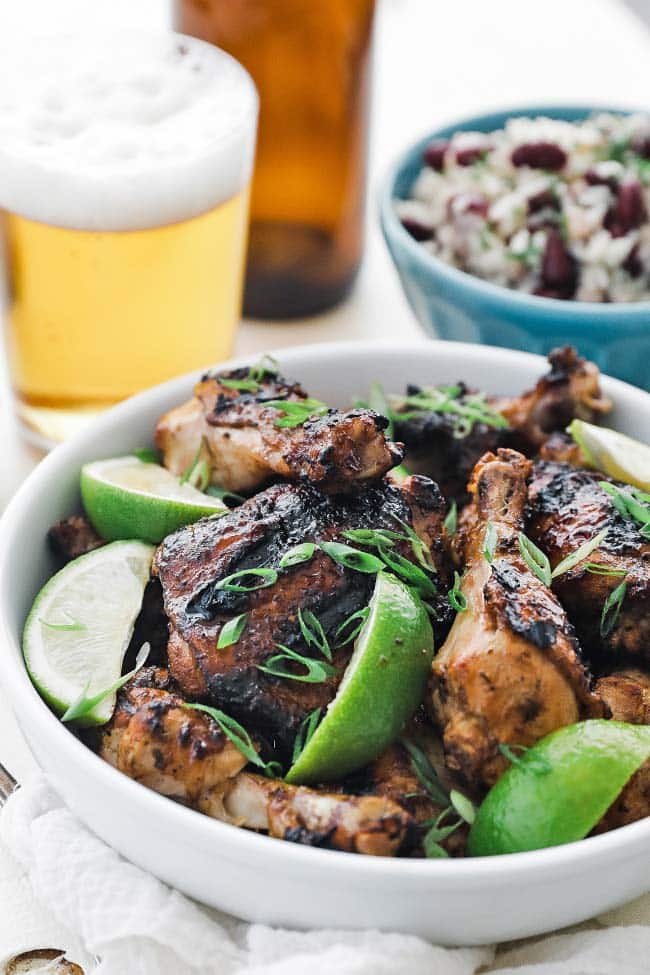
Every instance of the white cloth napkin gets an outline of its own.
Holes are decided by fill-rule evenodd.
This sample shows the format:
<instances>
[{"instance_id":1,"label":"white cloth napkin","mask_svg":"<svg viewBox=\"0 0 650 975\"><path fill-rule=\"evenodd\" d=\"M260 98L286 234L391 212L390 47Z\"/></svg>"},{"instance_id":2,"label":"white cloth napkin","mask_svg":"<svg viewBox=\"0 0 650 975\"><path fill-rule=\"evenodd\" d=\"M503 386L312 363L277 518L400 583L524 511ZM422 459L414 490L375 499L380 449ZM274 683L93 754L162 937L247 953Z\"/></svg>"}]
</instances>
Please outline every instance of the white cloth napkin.
<instances>
[{"instance_id":1,"label":"white cloth napkin","mask_svg":"<svg viewBox=\"0 0 650 975\"><path fill-rule=\"evenodd\" d=\"M415 975L474 975L478 972L497 972L501 975L647 975L650 955L650 895L610 915L566 933L502 948L442 948L415 937L371 931L361 932L322 931L303 933L245 924L194 903L121 858L75 819L43 777L37 777L17 791L0 815L0 973L3 960L28 948L53 947L66 949L68 957L98 975L306 975Z\"/></svg>"}]
</instances>

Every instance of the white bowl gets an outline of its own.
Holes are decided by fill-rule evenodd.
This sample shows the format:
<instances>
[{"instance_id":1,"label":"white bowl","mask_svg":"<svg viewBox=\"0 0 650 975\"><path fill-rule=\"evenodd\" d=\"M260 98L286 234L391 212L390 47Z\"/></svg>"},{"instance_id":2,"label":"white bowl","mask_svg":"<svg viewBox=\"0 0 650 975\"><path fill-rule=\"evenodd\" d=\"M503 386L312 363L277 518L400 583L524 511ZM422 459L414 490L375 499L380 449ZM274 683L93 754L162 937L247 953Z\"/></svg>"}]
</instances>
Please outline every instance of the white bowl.
<instances>
[{"instance_id":1,"label":"white bowl","mask_svg":"<svg viewBox=\"0 0 650 975\"><path fill-rule=\"evenodd\" d=\"M127 858L196 899L247 920L291 927L383 928L421 935L443 944L469 945L530 936L578 922L633 898L650 888L650 818L604 835L542 851L489 858L454 860L382 859L298 846L219 823L159 796L114 770L81 744L46 707L31 684L24 668L20 647L23 622L33 598L53 569L44 538L48 527L59 518L79 510L78 474L84 462L119 454L149 443L157 416L189 396L196 377L188 375L148 391L116 407L73 440L53 451L27 480L6 511L0 526L0 618L4 632L0 677L6 683L18 721L36 757L70 807L86 825ZM387 389L401 390L407 380L421 383L465 381L494 393L517 393L531 386L545 370L545 359L532 355L479 346L430 342L417 345L336 344L298 348L277 353L283 371L300 379L311 394L341 406L366 391L371 380L379 379ZM650 394L606 378L602 387L617 403L611 422L623 431L650 442Z\"/></svg>"}]
</instances>

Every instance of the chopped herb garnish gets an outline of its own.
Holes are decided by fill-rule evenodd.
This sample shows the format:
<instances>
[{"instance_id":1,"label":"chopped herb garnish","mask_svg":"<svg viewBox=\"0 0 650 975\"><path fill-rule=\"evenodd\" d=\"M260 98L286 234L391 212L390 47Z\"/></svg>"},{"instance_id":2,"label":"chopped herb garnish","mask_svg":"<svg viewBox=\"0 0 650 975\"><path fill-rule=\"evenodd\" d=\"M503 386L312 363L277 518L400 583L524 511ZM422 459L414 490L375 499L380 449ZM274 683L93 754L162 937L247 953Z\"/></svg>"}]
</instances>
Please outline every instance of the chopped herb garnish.
<instances>
[{"instance_id":1,"label":"chopped herb garnish","mask_svg":"<svg viewBox=\"0 0 650 975\"><path fill-rule=\"evenodd\" d=\"M274 676L306 683L323 683L327 678L337 675L337 670L332 665L303 655L282 644L275 644L282 652L267 659L265 665L257 665L259 670ZM294 663L303 666L306 672L301 674L286 670L287 665Z\"/></svg>"},{"instance_id":2,"label":"chopped herb garnish","mask_svg":"<svg viewBox=\"0 0 650 975\"><path fill-rule=\"evenodd\" d=\"M535 267L539 262L543 252L541 248L531 245L520 251L516 251L510 248L505 251L509 258L522 264L527 267Z\"/></svg>"},{"instance_id":3,"label":"chopped herb garnish","mask_svg":"<svg viewBox=\"0 0 650 975\"><path fill-rule=\"evenodd\" d=\"M248 373L249 379L258 383L264 380L265 376L274 377L278 375L279 369L279 363L273 356L266 354L259 359L257 363L250 367Z\"/></svg>"},{"instance_id":4,"label":"chopped herb garnish","mask_svg":"<svg viewBox=\"0 0 650 975\"><path fill-rule=\"evenodd\" d=\"M384 567L384 562L378 557L338 542L321 542L319 545L320 549L337 563L353 570L369 574L379 573Z\"/></svg>"},{"instance_id":5,"label":"chopped herb garnish","mask_svg":"<svg viewBox=\"0 0 650 975\"><path fill-rule=\"evenodd\" d=\"M248 613L243 613L228 621L221 629L217 642L217 649L223 649L238 642L246 626L248 619Z\"/></svg>"},{"instance_id":6,"label":"chopped herb garnish","mask_svg":"<svg viewBox=\"0 0 650 975\"><path fill-rule=\"evenodd\" d=\"M279 562L279 567L284 568L303 563L312 559L317 547L314 543L306 542L293 547L284 553Z\"/></svg>"},{"instance_id":7,"label":"chopped herb garnish","mask_svg":"<svg viewBox=\"0 0 650 975\"><path fill-rule=\"evenodd\" d=\"M452 789L449 794L450 802L453 808L464 821L470 825L472 825L476 817L476 808L472 802L465 795L454 789Z\"/></svg>"},{"instance_id":8,"label":"chopped herb garnish","mask_svg":"<svg viewBox=\"0 0 650 975\"><path fill-rule=\"evenodd\" d=\"M233 379L219 378L218 382L225 388L234 390L238 392L247 392L254 393L258 392L260 388L258 382L252 379Z\"/></svg>"},{"instance_id":9,"label":"chopped herb garnish","mask_svg":"<svg viewBox=\"0 0 650 975\"><path fill-rule=\"evenodd\" d=\"M452 501L443 523L443 526L448 536L450 537L454 536L457 530L458 518L457 501Z\"/></svg>"},{"instance_id":10,"label":"chopped herb garnish","mask_svg":"<svg viewBox=\"0 0 650 975\"><path fill-rule=\"evenodd\" d=\"M454 583L452 588L448 594L448 601L452 608L457 612L463 612L467 610L468 606L467 599L461 589L463 579L456 570L454 573Z\"/></svg>"},{"instance_id":11,"label":"chopped herb garnish","mask_svg":"<svg viewBox=\"0 0 650 975\"><path fill-rule=\"evenodd\" d=\"M300 724L298 730L294 743L292 757L292 764L295 764L301 754L311 739L318 725L323 708L317 708L308 714Z\"/></svg>"},{"instance_id":12,"label":"chopped herb garnish","mask_svg":"<svg viewBox=\"0 0 650 975\"><path fill-rule=\"evenodd\" d=\"M213 707L197 703L184 703L183 707L205 713L215 721L226 736L250 763L262 769L265 774L271 777L281 774L281 768L277 762L264 762L259 755L247 730L236 720L222 711Z\"/></svg>"},{"instance_id":13,"label":"chopped herb garnish","mask_svg":"<svg viewBox=\"0 0 650 975\"><path fill-rule=\"evenodd\" d=\"M624 517L631 519L641 526L639 530L644 538L650 538L650 506L646 503L650 502L650 495L632 487L625 490L619 488L609 482L601 481L598 485L611 497L614 508Z\"/></svg>"},{"instance_id":14,"label":"chopped herb garnish","mask_svg":"<svg viewBox=\"0 0 650 975\"><path fill-rule=\"evenodd\" d=\"M142 645L137 655L134 668L129 672L118 679L107 688L87 698L87 696L92 678L90 678L81 694L67 709L61 717L61 721L66 723L78 720L86 716L98 705L108 697L116 693L142 669L146 662L151 649L150 644L147 642Z\"/></svg>"},{"instance_id":15,"label":"chopped herb garnish","mask_svg":"<svg viewBox=\"0 0 650 975\"><path fill-rule=\"evenodd\" d=\"M219 498L221 500L226 504L229 502L236 506L242 503L246 500L243 496L236 493L215 485L210 485L205 489L205 493L211 496Z\"/></svg>"},{"instance_id":16,"label":"chopped herb garnish","mask_svg":"<svg viewBox=\"0 0 650 975\"><path fill-rule=\"evenodd\" d=\"M276 427L283 428L294 428L302 425L312 417L324 415L328 410L327 404L315 399L307 398L295 401L279 399L266 401L265 407L273 408L282 415L273 422Z\"/></svg>"},{"instance_id":17,"label":"chopped herb garnish","mask_svg":"<svg viewBox=\"0 0 650 975\"><path fill-rule=\"evenodd\" d=\"M531 750L528 746L520 745L510 745L502 743L498 746L501 754L514 766L522 767L536 775L545 774L549 773L553 769L551 764L543 755L528 755ZM524 762L523 755L527 756ZM523 754L516 754L520 752Z\"/></svg>"},{"instance_id":18,"label":"chopped herb garnish","mask_svg":"<svg viewBox=\"0 0 650 975\"><path fill-rule=\"evenodd\" d=\"M520 532L518 536L519 549L522 556L527 565L540 581L550 588L552 575L550 563L548 558L527 536Z\"/></svg>"},{"instance_id":19,"label":"chopped herb garnish","mask_svg":"<svg viewBox=\"0 0 650 975\"><path fill-rule=\"evenodd\" d=\"M435 820L422 824L429 827L423 839L423 850L427 858L448 858L449 854L439 843L454 833L462 824L463 820L460 818L446 825L442 825L445 819L454 812L452 806L447 806L438 816Z\"/></svg>"},{"instance_id":20,"label":"chopped herb garnish","mask_svg":"<svg viewBox=\"0 0 650 975\"><path fill-rule=\"evenodd\" d=\"M366 606L353 613L344 620L339 626L335 632L335 637L337 647L341 647L345 646L356 639L369 615L370 611L370 607Z\"/></svg>"},{"instance_id":21,"label":"chopped herb garnish","mask_svg":"<svg viewBox=\"0 0 650 975\"><path fill-rule=\"evenodd\" d=\"M393 513L393 518L401 525L407 538L410 542L415 556L420 565L427 570L435 573L436 571L429 546L420 537L410 525Z\"/></svg>"},{"instance_id":22,"label":"chopped herb garnish","mask_svg":"<svg viewBox=\"0 0 650 975\"><path fill-rule=\"evenodd\" d=\"M625 576L628 570L611 567L604 564L593 562L588 562L583 564L583 567L586 571L592 574L604 576L619 577Z\"/></svg>"},{"instance_id":23,"label":"chopped herb garnish","mask_svg":"<svg viewBox=\"0 0 650 975\"><path fill-rule=\"evenodd\" d=\"M495 525L490 521L488 521L486 528L484 539L483 555L488 563L492 564L495 555L497 542L498 539Z\"/></svg>"},{"instance_id":24,"label":"chopped herb garnish","mask_svg":"<svg viewBox=\"0 0 650 975\"><path fill-rule=\"evenodd\" d=\"M367 404L368 408L385 417L388 421L388 425L386 429L386 435L390 440L394 440L394 414L382 386L378 381L373 381L369 388Z\"/></svg>"},{"instance_id":25,"label":"chopped herb garnish","mask_svg":"<svg viewBox=\"0 0 650 975\"><path fill-rule=\"evenodd\" d=\"M581 545L572 553L560 562L551 573L551 578L556 578L573 568L593 552L601 544L608 532L608 528L604 528L591 539Z\"/></svg>"},{"instance_id":26,"label":"chopped herb garnish","mask_svg":"<svg viewBox=\"0 0 650 975\"><path fill-rule=\"evenodd\" d=\"M461 385L450 386L426 387L403 398L400 402L401 408L410 407L412 412L399 413L402 420L416 417L419 412L433 412L443 414L450 414L454 417L452 429L453 436L460 439L466 437L477 423L496 429L505 429L509 426L508 421L488 404L485 393L464 393Z\"/></svg>"},{"instance_id":27,"label":"chopped herb garnish","mask_svg":"<svg viewBox=\"0 0 650 975\"><path fill-rule=\"evenodd\" d=\"M321 623L312 611L298 609L298 616L300 629L307 646L314 646L321 651L323 655L328 661L332 661L332 653L327 636Z\"/></svg>"},{"instance_id":28,"label":"chopped herb garnish","mask_svg":"<svg viewBox=\"0 0 650 975\"><path fill-rule=\"evenodd\" d=\"M210 469L206 460L203 456L204 450L204 439L202 438L198 449L193 459L180 477L180 484L188 484L196 488L200 491L204 491L208 487L210 478Z\"/></svg>"},{"instance_id":29,"label":"chopped herb garnish","mask_svg":"<svg viewBox=\"0 0 650 975\"><path fill-rule=\"evenodd\" d=\"M278 574L276 570L269 568L249 568L232 573L216 583L215 588L226 592L245 593L255 591L259 589L271 586L278 580ZM239 582L234 582L238 579L243 580L249 579L249 585L245 581ZM252 578L260 580L256 582L252 582Z\"/></svg>"},{"instance_id":30,"label":"chopped herb garnish","mask_svg":"<svg viewBox=\"0 0 650 975\"><path fill-rule=\"evenodd\" d=\"M87 629L86 625L77 620L73 619L68 612L64 610L61 614L64 619L57 622L52 622L39 618L39 622L43 625L55 631L64 632L80 632Z\"/></svg>"},{"instance_id":31,"label":"chopped herb garnish","mask_svg":"<svg viewBox=\"0 0 650 975\"><path fill-rule=\"evenodd\" d=\"M144 447L146 448L138 448L133 450L131 454L143 463L154 464L160 464L160 459L159 454L152 448Z\"/></svg>"},{"instance_id":32,"label":"chopped herb garnish","mask_svg":"<svg viewBox=\"0 0 650 975\"><path fill-rule=\"evenodd\" d=\"M449 802L448 795L437 774L423 750L409 739L404 738L400 741L409 754L414 771L431 799L438 804L447 807Z\"/></svg>"},{"instance_id":33,"label":"chopped herb garnish","mask_svg":"<svg viewBox=\"0 0 650 975\"><path fill-rule=\"evenodd\" d=\"M601 615L600 626L600 631L601 637L605 638L610 635L616 625L620 615L621 609L627 590L627 581L622 581L609 595L605 601Z\"/></svg>"},{"instance_id":34,"label":"chopped herb garnish","mask_svg":"<svg viewBox=\"0 0 650 975\"><path fill-rule=\"evenodd\" d=\"M436 595L437 589L435 584L423 569L398 553L394 550L382 547L378 550L381 557L387 566L410 586L415 588L419 594L426 597Z\"/></svg>"}]
</instances>

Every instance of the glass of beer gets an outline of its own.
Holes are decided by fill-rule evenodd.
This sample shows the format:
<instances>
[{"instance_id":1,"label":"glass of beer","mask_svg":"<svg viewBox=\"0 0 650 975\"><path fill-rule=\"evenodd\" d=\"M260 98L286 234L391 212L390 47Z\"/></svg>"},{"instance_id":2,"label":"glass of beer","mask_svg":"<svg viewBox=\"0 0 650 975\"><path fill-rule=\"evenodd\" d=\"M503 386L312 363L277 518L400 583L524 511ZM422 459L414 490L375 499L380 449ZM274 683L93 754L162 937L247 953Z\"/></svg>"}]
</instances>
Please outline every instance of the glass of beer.
<instances>
[{"instance_id":1,"label":"glass of beer","mask_svg":"<svg viewBox=\"0 0 650 975\"><path fill-rule=\"evenodd\" d=\"M240 311L247 228L248 192L254 154L258 101L251 77L232 57L207 43L178 34L129 32L108 36L59 36L31 43L29 49L5 51L0 58L0 197L7 276L6 327L9 367L20 418L37 441L61 441L96 413L137 391L177 374L224 359L230 354Z\"/></svg>"}]
</instances>

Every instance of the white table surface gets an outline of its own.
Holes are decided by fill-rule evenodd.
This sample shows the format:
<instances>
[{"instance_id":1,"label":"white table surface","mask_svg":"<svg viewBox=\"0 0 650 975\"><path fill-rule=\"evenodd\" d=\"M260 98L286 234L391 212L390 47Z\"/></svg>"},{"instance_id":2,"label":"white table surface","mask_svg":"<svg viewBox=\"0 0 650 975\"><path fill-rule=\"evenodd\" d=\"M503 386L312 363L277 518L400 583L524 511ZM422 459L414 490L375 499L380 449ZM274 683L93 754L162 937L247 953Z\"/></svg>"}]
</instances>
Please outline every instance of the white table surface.
<instances>
[{"instance_id":1,"label":"white table surface","mask_svg":"<svg viewBox=\"0 0 650 975\"><path fill-rule=\"evenodd\" d=\"M501 106L567 101L643 107L650 88L650 35L628 8L616 0L545 0L541 5L513 0L382 0L377 39L375 106L372 142L366 259L355 292L347 303L322 317L289 324L243 323L238 337L237 352L254 354L290 344L361 338L379 342L394 338L415 339L421 334L408 309L383 244L376 222L376 188L391 161L407 143L444 121ZM0 43L11 43L12 34L71 28L98 30L110 25L167 25L170 12L166 0L0 0ZM4 383L0 392L0 510L39 459L37 454L20 440L11 415L9 393ZM10 704L0 689L0 759L20 780L35 766L11 713Z\"/></svg>"}]
</instances>

